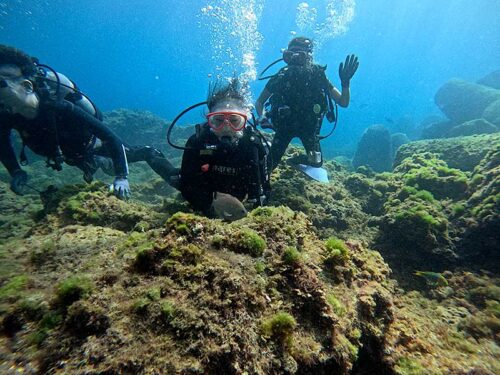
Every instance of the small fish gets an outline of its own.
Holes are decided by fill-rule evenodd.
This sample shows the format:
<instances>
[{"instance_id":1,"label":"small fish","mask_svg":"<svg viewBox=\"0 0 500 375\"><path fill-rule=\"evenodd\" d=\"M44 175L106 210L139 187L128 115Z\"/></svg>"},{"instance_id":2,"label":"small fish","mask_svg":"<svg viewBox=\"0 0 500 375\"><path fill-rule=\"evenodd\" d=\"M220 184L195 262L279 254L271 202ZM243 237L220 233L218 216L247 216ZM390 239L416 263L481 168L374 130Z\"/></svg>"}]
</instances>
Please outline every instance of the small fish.
<instances>
[{"instance_id":1,"label":"small fish","mask_svg":"<svg viewBox=\"0 0 500 375\"><path fill-rule=\"evenodd\" d=\"M385 117L385 121L389 123L390 124L394 124L394 120L393 119L389 117Z\"/></svg>"},{"instance_id":2,"label":"small fish","mask_svg":"<svg viewBox=\"0 0 500 375\"><path fill-rule=\"evenodd\" d=\"M212 204L216 217L229 222L238 220L247 216L247 211L242 202L233 196L228 194L217 192Z\"/></svg>"},{"instance_id":3,"label":"small fish","mask_svg":"<svg viewBox=\"0 0 500 375\"><path fill-rule=\"evenodd\" d=\"M414 275L419 276L425 278L426 281L433 285L440 286L447 286L448 282L444 276L440 273L433 272L427 271L415 271Z\"/></svg>"},{"instance_id":4,"label":"small fish","mask_svg":"<svg viewBox=\"0 0 500 375\"><path fill-rule=\"evenodd\" d=\"M368 104L364 103L360 104L358 107L359 109L363 109L368 107Z\"/></svg>"}]
</instances>

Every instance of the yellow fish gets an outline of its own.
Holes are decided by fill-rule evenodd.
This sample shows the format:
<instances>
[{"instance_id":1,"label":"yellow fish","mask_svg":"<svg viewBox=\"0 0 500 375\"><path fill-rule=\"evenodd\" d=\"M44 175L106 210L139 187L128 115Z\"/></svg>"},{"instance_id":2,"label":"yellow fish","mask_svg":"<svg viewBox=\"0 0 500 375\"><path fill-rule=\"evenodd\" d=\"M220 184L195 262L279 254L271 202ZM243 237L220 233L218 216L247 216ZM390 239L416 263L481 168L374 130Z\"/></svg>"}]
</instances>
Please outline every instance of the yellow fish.
<instances>
[{"instance_id":1,"label":"yellow fish","mask_svg":"<svg viewBox=\"0 0 500 375\"><path fill-rule=\"evenodd\" d=\"M429 283L434 285L437 286L447 286L448 282L444 276L440 273L433 272L427 271L415 271L414 275L422 277L426 279Z\"/></svg>"}]
</instances>

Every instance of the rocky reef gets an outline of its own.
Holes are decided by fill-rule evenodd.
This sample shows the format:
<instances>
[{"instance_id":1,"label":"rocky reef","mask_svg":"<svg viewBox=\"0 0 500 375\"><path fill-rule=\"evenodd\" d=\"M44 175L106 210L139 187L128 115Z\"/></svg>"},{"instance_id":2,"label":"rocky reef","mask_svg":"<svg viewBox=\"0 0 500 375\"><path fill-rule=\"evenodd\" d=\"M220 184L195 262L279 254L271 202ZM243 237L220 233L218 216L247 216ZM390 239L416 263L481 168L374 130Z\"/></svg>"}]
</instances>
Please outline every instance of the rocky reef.
<instances>
[{"instance_id":1,"label":"rocky reef","mask_svg":"<svg viewBox=\"0 0 500 375\"><path fill-rule=\"evenodd\" d=\"M500 301L499 256L500 211L499 207L500 141L499 133L405 143L398 147L393 170L377 173L363 165L355 170L336 160L325 161L331 183L316 183L283 161L273 175L273 193L269 206L252 210L246 218L230 223L198 216L178 195L142 163L131 164L131 185L134 195L131 201L121 201L110 195L105 183L80 184L81 173L68 167L61 174L41 173L43 162L35 162L28 169L33 186L45 191L20 197L9 191L7 175L0 175L0 329L0 373L57 374L325 374L499 374ZM302 150L291 147L284 158L292 157Z\"/></svg>"},{"instance_id":2,"label":"rocky reef","mask_svg":"<svg viewBox=\"0 0 500 375\"><path fill-rule=\"evenodd\" d=\"M500 90L498 86L498 70L481 79L476 83L458 79L451 80L443 85L438 91L435 96L435 103L447 118L447 120L439 120L426 125L422 131L422 138L426 139L437 138L446 138L469 135L494 133L500 131Z\"/></svg>"}]
</instances>

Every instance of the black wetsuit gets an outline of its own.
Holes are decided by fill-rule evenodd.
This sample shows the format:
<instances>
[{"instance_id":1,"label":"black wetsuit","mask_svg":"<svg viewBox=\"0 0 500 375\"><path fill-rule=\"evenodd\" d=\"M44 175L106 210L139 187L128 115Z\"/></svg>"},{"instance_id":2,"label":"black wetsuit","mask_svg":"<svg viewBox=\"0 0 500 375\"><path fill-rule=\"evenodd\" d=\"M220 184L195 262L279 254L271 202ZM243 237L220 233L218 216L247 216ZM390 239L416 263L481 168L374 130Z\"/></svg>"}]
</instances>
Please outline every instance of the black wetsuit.
<instances>
[{"instance_id":1,"label":"black wetsuit","mask_svg":"<svg viewBox=\"0 0 500 375\"><path fill-rule=\"evenodd\" d=\"M288 66L282 69L267 82L265 89L272 94L270 98L271 109L270 115L275 133L271 148L273 163L273 169L278 165L289 144L293 138L299 137L307 154L294 158L294 162L312 165L318 167L322 165L322 158L320 142L320 131L324 116L328 109L328 105L325 93L332 86L325 73L326 68L316 64L308 64L304 66ZM320 160L312 161L306 156L312 153L318 153Z\"/></svg>"},{"instance_id":2,"label":"black wetsuit","mask_svg":"<svg viewBox=\"0 0 500 375\"><path fill-rule=\"evenodd\" d=\"M66 100L57 101L41 102L37 117L33 119L27 119L19 115L0 114L0 160L12 176L16 170L21 169L13 149L10 136L13 129L18 131L25 146L29 147L34 153L45 157L53 163L58 154L57 150L59 145L65 163L79 167L84 173L84 178L88 181L92 179L92 175L100 166L108 173L113 172L109 170L109 165L114 170L114 175L118 177L126 177L128 173L127 156L131 162L159 158L165 160L160 152L148 147L125 147L120 139L104 123L81 108ZM105 163L107 158L111 158L112 163ZM163 171L162 167L153 169L158 170Z\"/></svg>"},{"instance_id":3,"label":"black wetsuit","mask_svg":"<svg viewBox=\"0 0 500 375\"><path fill-rule=\"evenodd\" d=\"M183 155L180 176L180 190L183 196L195 209L208 213L213 200L215 191L230 194L242 201L246 196L250 200L254 201L256 206L264 204L270 193L270 161L268 157L268 148L263 139L251 129L247 128L236 146L227 146L220 142L216 136L210 131L208 125L204 124L201 128L199 134L191 136L186 143L186 147L191 149L186 150Z\"/></svg>"}]
</instances>

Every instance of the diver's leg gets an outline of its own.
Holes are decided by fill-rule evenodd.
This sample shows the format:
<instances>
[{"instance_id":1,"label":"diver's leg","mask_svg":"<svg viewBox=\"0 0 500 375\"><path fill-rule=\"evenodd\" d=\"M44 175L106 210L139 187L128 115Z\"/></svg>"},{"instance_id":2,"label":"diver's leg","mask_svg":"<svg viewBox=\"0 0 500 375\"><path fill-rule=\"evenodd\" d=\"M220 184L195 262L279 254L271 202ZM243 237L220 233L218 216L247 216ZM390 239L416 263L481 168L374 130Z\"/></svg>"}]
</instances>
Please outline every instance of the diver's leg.
<instances>
[{"instance_id":1,"label":"diver's leg","mask_svg":"<svg viewBox=\"0 0 500 375\"><path fill-rule=\"evenodd\" d=\"M293 138L293 135L285 133L282 131L277 131L274 136L271 146L272 166L273 171L277 167L281 160L289 144Z\"/></svg>"},{"instance_id":2,"label":"diver's leg","mask_svg":"<svg viewBox=\"0 0 500 375\"><path fill-rule=\"evenodd\" d=\"M174 167L165 157L161 151L149 146L125 146L126 155L129 162L146 161L153 171L155 172L174 188L178 188L178 183L179 169Z\"/></svg>"},{"instance_id":3,"label":"diver's leg","mask_svg":"<svg viewBox=\"0 0 500 375\"><path fill-rule=\"evenodd\" d=\"M322 166L323 162L323 157L319 137L319 133L315 133L304 136L300 138L304 146L306 153L305 157L306 161L304 164L310 165L310 166L318 168Z\"/></svg>"}]
</instances>

